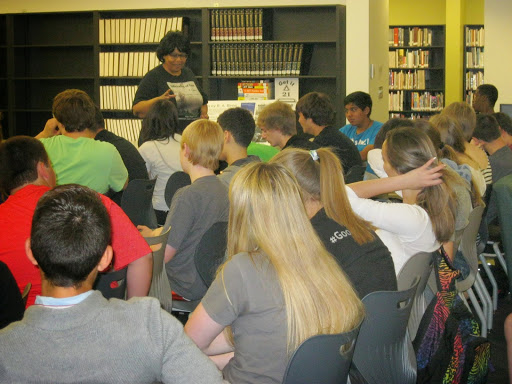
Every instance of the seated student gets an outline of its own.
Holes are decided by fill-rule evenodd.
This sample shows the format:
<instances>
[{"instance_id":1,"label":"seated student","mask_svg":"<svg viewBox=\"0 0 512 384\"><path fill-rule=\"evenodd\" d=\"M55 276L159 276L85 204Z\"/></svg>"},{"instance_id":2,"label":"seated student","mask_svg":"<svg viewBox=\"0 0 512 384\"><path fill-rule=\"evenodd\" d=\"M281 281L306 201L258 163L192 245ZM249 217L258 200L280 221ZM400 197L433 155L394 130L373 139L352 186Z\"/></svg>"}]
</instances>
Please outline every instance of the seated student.
<instances>
[{"instance_id":1,"label":"seated student","mask_svg":"<svg viewBox=\"0 0 512 384\"><path fill-rule=\"evenodd\" d=\"M164 224L169 210L169 208L165 200L165 189L170 176L178 171L182 171L182 167L180 161L180 146L181 136L178 132L178 113L174 104L170 100L162 99L154 102L149 109L143 120L139 142L143 142L138 149L145 162L146 167L151 179L156 179L156 182L152 200L159 226Z\"/></svg>"},{"instance_id":2,"label":"seated student","mask_svg":"<svg viewBox=\"0 0 512 384\"><path fill-rule=\"evenodd\" d=\"M476 114L474 109L470 105L465 102L453 102L441 111L441 115L446 115L455 118L459 123L462 129L465 142L464 147L465 145L464 153L478 163L480 170L484 177L487 186L492 183L492 172L486 152L472 142L473 132L476 125Z\"/></svg>"},{"instance_id":3,"label":"seated student","mask_svg":"<svg viewBox=\"0 0 512 384\"><path fill-rule=\"evenodd\" d=\"M117 193L125 188L128 182L128 172L117 149L112 144L93 140L95 135L90 129L95 126L95 105L85 92L75 89L69 89L58 94L53 100L52 111L54 118L48 120L43 131L36 136L43 143L57 175L57 184L76 183L90 187L100 193L106 193L110 189Z\"/></svg>"},{"instance_id":4,"label":"seated student","mask_svg":"<svg viewBox=\"0 0 512 384\"><path fill-rule=\"evenodd\" d=\"M494 183L503 177L512 173L512 151L506 144L501 135L498 122L492 115L479 115L477 118L477 122L476 127L473 133L473 139L475 143L481 147L488 153L492 171L492 179Z\"/></svg>"},{"instance_id":5,"label":"seated student","mask_svg":"<svg viewBox=\"0 0 512 384\"><path fill-rule=\"evenodd\" d=\"M512 149L512 120L510 116L502 112L498 112L491 115L494 116L498 122L500 129L501 136L505 142L508 147Z\"/></svg>"},{"instance_id":6,"label":"seated student","mask_svg":"<svg viewBox=\"0 0 512 384\"><path fill-rule=\"evenodd\" d=\"M296 117L295 113L289 104L281 101L276 101L264 107L258 115L257 125L260 129L262 134L262 138L268 141L270 145L282 149L289 147L308 149L314 149L319 148L319 145L315 144L309 140L309 137L301 134L297 134Z\"/></svg>"},{"instance_id":7,"label":"seated student","mask_svg":"<svg viewBox=\"0 0 512 384\"><path fill-rule=\"evenodd\" d=\"M441 140L443 144L442 157L445 158L449 158L459 164L466 164L471 172L473 182L480 196L484 195L486 191L486 182L478 163L470 156L465 153L465 140L460 125L456 119L448 115L439 114L431 117L430 120L431 124L439 131Z\"/></svg>"},{"instance_id":8,"label":"seated student","mask_svg":"<svg viewBox=\"0 0 512 384\"><path fill-rule=\"evenodd\" d=\"M477 114L490 114L494 113L494 107L496 102L498 98L498 92L497 88L493 85L489 84L483 84L478 87L474 94L473 101L473 108Z\"/></svg>"},{"instance_id":9,"label":"seated student","mask_svg":"<svg viewBox=\"0 0 512 384\"><path fill-rule=\"evenodd\" d=\"M113 145L117 149L128 172L128 182L132 180L139 179L148 180L148 173L145 166L144 160L133 144L123 137L117 135L112 132L105 129L105 124L103 116L99 107L95 105L95 126L89 129L95 134L94 139L98 141L107 142ZM112 194L111 199L116 202L116 204L121 205L122 195L122 191Z\"/></svg>"},{"instance_id":10,"label":"seated student","mask_svg":"<svg viewBox=\"0 0 512 384\"><path fill-rule=\"evenodd\" d=\"M184 334L181 324L173 317L161 309L158 300L151 298L142 298L125 301L113 299L107 301L100 292L91 290L97 274L111 263L113 249L109 246L111 229L108 213L99 195L85 186L66 185L55 188L40 199L34 213L30 238L26 243L27 258L41 270L42 291L35 305L28 309L23 320L12 324L0 332L0 381L5 382L51 382L152 383L156 381L166 383L221 383L222 379L218 370Z\"/></svg>"},{"instance_id":11,"label":"seated student","mask_svg":"<svg viewBox=\"0 0 512 384\"><path fill-rule=\"evenodd\" d=\"M372 109L372 100L370 95L364 92L359 91L350 94L344 98L345 113L345 117L350 122L339 130L351 139L357 147L363 161L367 161L367 154L373 147L375 137L383 124L377 121L371 120L370 116Z\"/></svg>"},{"instance_id":12,"label":"seated student","mask_svg":"<svg viewBox=\"0 0 512 384\"><path fill-rule=\"evenodd\" d=\"M387 135L382 150L385 172L391 177L375 180L371 180L350 184L347 190L352 209L360 216L381 230L379 236L390 251L394 261L395 269L397 273L409 258L419 252L431 252L437 250L442 244L451 240L455 230L456 201L453 191L453 175L440 167L436 158L436 151L431 141L425 133L414 129L404 127L391 130ZM386 203L367 199L373 196L402 189L403 203ZM415 172L409 172L418 168L422 170L429 169L433 178L432 184L423 188L413 182Z\"/></svg>"},{"instance_id":13,"label":"seated student","mask_svg":"<svg viewBox=\"0 0 512 384\"><path fill-rule=\"evenodd\" d=\"M334 256L342 269L347 275L361 298L374 291L385 290L397 290L397 282L392 258L390 252L373 230L370 224L355 214L352 210L347 197L339 159L328 148L322 148L308 152L300 149L288 149L281 152L270 161L287 167L297 179L303 196L306 211L313 227L329 252Z\"/></svg>"},{"instance_id":14,"label":"seated student","mask_svg":"<svg viewBox=\"0 0 512 384\"><path fill-rule=\"evenodd\" d=\"M34 304L35 296L41 293L41 282L39 272L27 259L24 252L24 244L30 233L30 225L36 205L41 196L55 186L55 174L43 144L37 139L25 136L16 136L0 143L0 188L10 195L5 203L0 205L0 260L7 264L15 277L21 292L27 283L32 283L32 288L28 298L27 305ZM148 295L152 275L152 254L150 248L129 219L120 208L108 198L102 195L101 197L110 215L112 222L112 245L114 252L114 269L118 270L127 267L127 297Z\"/></svg>"},{"instance_id":15,"label":"seated student","mask_svg":"<svg viewBox=\"0 0 512 384\"><path fill-rule=\"evenodd\" d=\"M229 212L228 189L226 185L218 179L214 172L218 167L219 158L223 148L224 136L221 128L217 123L202 119L189 124L182 134L180 157L182 168L191 178L191 185L179 189L173 197L169 213L164 226L164 230L171 227L165 252L165 266L172 290L188 300L197 300L202 298L206 292L207 288L197 271L194 262L195 251L204 233L216 222L227 221ZM138 226L144 236L160 233L161 229L153 231L144 226Z\"/></svg>"},{"instance_id":16,"label":"seated student","mask_svg":"<svg viewBox=\"0 0 512 384\"><path fill-rule=\"evenodd\" d=\"M315 233L306 214L297 182L289 170L280 164L252 163L242 168L233 178L230 188L230 214L228 228L228 259L220 268L216 278L202 301L190 317L184 330L200 348L209 355L223 371L224 378L231 383L281 383L290 356L302 341L314 335L345 332L355 327L362 319L364 310L362 304L347 278Z\"/></svg>"},{"instance_id":17,"label":"seated student","mask_svg":"<svg viewBox=\"0 0 512 384\"><path fill-rule=\"evenodd\" d=\"M305 133L315 136L313 142L321 147L332 147L334 151L340 160L345 174L355 165L362 165L361 157L354 143L345 135L332 126L334 115L334 109L328 96L325 94L317 92L310 92L299 99L296 106L296 111L299 116L299 121Z\"/></svg>"},{"instance_id":18,"label":"seated student","mask_svg":"<svg viewBox=\"0 0 512 384\"><path fill-rule=\"evenodd\" d=\"M11 272L5 263L0 260L0 329L4 328L12 322L22 320L25 308L20 291L19 290L15 279Z\"/></svg>"},{"instance_id":19,"label":"seated student","mask_svg":"<svg viewBox=\"0 0 512 384\"><path fill-rule=\"evenodd\" d=\"M247 149L254 136L255 130L255 124L253 116L248 110L241 108L231 108L220 114L217 121L224 132L224 143L220 160L228 162L228 167L224 169L218 177L222 181L228 186L235 173L243 166L251 162L260 161L259 157L252 155L248 156Z\"/></svg>"}]
</instances>

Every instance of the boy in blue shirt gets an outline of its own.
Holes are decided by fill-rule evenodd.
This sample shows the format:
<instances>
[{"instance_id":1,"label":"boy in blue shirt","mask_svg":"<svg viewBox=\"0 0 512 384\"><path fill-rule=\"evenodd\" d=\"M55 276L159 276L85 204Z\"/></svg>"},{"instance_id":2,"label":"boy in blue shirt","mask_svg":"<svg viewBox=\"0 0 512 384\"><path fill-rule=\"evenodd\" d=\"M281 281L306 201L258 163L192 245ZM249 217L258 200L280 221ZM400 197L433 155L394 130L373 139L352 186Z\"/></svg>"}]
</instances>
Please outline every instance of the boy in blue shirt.
<instances>
[{"instance_id":1,"label":"boy in blue shirt","mask_svg":"<svg viewBox=\"0 0 512 384\"><path fill-rule=\"evenodd\" d=\"M367 161L367 154L373 147L375 137L382 125L382 123L370 119L370 117L372 106L372 100L369 94L359 91L350 94L344 98L345 112L345 116L350 123L339 129L340 131L349 137L354 143L359 151L363 161Z\"/></svg>"}]
</instances>

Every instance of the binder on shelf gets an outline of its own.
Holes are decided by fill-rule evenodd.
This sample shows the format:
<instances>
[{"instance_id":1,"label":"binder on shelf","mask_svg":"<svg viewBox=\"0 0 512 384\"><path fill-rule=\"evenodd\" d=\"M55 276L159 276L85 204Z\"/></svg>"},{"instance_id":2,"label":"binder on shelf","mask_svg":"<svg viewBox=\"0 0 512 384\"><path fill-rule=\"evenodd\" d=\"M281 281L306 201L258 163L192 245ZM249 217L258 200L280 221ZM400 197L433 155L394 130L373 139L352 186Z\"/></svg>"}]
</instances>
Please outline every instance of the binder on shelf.
<instances>
[{"instance_id":1,"label":"binder on shelf","mask_svg":"<svg viewBox=\"0 0 512 384\"><path fill-rule=\"evenodd\" d=\"M248 80L239 82L237 87L238 91L238 100L269 100L274 98L274 83L268 80L261 80L257 82Z\"/></svg>"}]
</instances>

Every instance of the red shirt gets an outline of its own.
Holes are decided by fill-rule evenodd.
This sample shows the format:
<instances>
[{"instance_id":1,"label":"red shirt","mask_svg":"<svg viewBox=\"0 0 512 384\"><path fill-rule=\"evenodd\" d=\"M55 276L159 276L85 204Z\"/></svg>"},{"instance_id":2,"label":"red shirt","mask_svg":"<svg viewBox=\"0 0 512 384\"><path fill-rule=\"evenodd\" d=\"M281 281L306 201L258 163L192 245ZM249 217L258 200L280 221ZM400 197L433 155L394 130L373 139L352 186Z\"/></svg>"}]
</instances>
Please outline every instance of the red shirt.
<instances>
[{"instance_id":1,"label":"red shirt","mask_svg":"<svg viewBox=\"0 0 512 384\"><path fill-rule=\"evenodd\" d=\"M0 260L7 264L14 276L21 292L27 283L32 283L32 288L28 297L27 306L34 304L35 296L41 294L41 281L39 271L28 259L25 253L25 242L30 236L32 218L39 198L51 188L45 186L27 185L6 200L0 207ZM120 207L107 197L99 194L109 214L111 221L111 243L114 254L114 269L119 270L143 256L149 254L151 250L145 240Z\"/></svg>"}]
</instances>

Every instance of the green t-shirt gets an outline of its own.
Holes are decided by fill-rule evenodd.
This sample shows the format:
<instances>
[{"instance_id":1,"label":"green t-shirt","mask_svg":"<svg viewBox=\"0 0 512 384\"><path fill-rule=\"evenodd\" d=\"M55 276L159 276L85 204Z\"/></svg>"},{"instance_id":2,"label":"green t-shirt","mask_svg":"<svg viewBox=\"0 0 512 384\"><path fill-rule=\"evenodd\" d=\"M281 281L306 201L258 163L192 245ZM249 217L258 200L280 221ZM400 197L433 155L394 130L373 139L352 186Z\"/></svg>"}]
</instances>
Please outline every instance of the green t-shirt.
<instances>
[{"instance_id":1,"label":"green t-shirt","mask_svg":"<svg viewBox=\"0 0 512 384\"><path fill-rule=\"evenodd\" d=\"M49 138L40 139L44 145L56 174L58 185L74 183L86 186L100 193L106 193L110 188L116 192L122 190L128 177L128 173L119 153L111 143L96 141L94 139L82 137L76 138L59 135Z\"/></svg>"},{"instance_id":2,"label":"green t-shirt","mask_svg":"<svg viewBox=\"0 0 512 384\"><path fill-rule=\"evenodd\" d=\"M269 145L259 143L251 142L247 150L248 155L255 155L259 157L262 161L266 162L268 161L275 155L280 151L276 148Z\"/></svg>"}]
</instances>

